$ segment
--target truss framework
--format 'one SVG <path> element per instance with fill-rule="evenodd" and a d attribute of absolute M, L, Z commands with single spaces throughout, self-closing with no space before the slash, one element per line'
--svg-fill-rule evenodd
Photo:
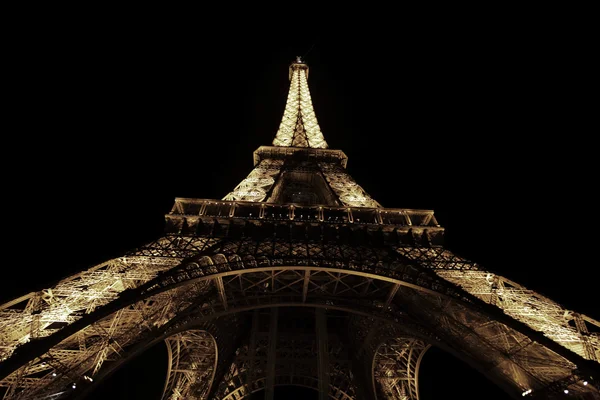
<path fill-rule="evenodd" d="M 426 350 L 431 346 L 423 341 L 418 339 L 407 337 L 394 337 L 380 345 L 373 358 L 373 377 L 376 383 L 376 390 L 378 394 L 378 398 L 400 400 L 419 399 L 418 382 L 418 373 L 421 360 Z"/>
<path fill-rule="evenodd" d="M 320 350 L 317 338 L 310 332 L 278 332 L 274 335 L 267 323 L 262 326 L 255 325 L 248 341 L 240 349 L 217 392 L 216 399 L 241 399 L 262 390 L 269 391 L 272 387 L 280 385 L 294 385 L 312 388 L 318 391 L 322 389 L 322 379 L 319 379 L 319 356 Z M 351 377 L 349 356 L 339 338 L 336 334 L 330 333 L 327 337 L 327 352 L 328 378 L 325 392 L 328 398 L 348 400 L 355 399 L 355 390 Z M 272 315 L 276 309 L 270 311 L 266 309 L 267 315 Z M 271 358 L 275 360 L 273 364 L 269 362 Z M 268 376 L 270 367 L 272 376 Z"/>
<path fill-rule="evenodd" d="M 400 250 L 389 251 L 384 249 L 319 245 L 319 254 L 336 254 L 340 263 L 299 266 L 316 255 L 307 242 L 294 252 L 295 245 L 274 240 L 257 241 L 249 240 L 212 241 L 207 255 L 165 271 L 152 280 L 130 291 L 133 302 L 128 306 L 124 296 L 114 301 L 114 312 L 91 323 L 87 323 L 53 347 L 7 377 L 2 381 L 9 389 L 7 398 L 19 398 L 28 393 L 59 393 L 85 376 L 95 378 L 110 364 L 133 352 L 140 341 L 149 340 L 192 321 L 208 321 L 213 318 L 259 308 L 287 305 L 316 306 L 349 311 L 367 316 L 378 316 L 383 320 L 402 320 L 404 326 L 414 326 L 410 335 L 427 343 L 449 343 L 455 351 L 476 360 L 500 381 L 516 386 L 524 391 L 530 388 L 542 389 L 556 381 L 572 376 L 578 366 L 514 328 L 488 315 L 487 310 L 451 284 L 432 274 L 426 274 L 408 258 L 426 255 L 432 265 L 416 264 L 435 271 L 444 261 L 449 268 L 465 262 L 443 249 L 407 249 L 408 257 L 389 261 Z M 185 241 L 172 239 L 169 246 L 187 246 Z M 165 254 L 178 254 L 167 246 L 162 248 Z M 581 384 L 576 382 L 571 389 L 574 393 Z M 53 333 L 67 332 L 69 325 Z M 293 258 L 280 258 L 282 251 Z M 465 263 L 466 268 L 474 268 L 473 264 Z M 403 312 L 411 304 L 410 313 Z M 143 248 L 137 252 L 142 253 L 150 250 Z"/>
<path fill-rule="evenodd" d="M 268 193 L 275 182 L 276 177 L 278 176 L 283 165 L 283 160 L 264 159 L 259 163 L 241 183 L 236 186 L 233 191 L 226 195 L 222 200 L 235 201 L 240 201 L 261 202 L 265 200 Z"/>
<path fill-rule="evenodd" d="M 318 124 L 314 111 L 307 81 L 308 77 L 308 66 L 299 60 L 290 65 L 290 87 L 283 117 L 279 128 L 273 141 L 273 146 L 327 148 L 328 146 Z"/>
<path fill-rule="evenodd" d="M 290 89 L 283 118 L 272 146 L 261 146 L 254 154 L 255 169 L 222 200 L 177 199 L 166 219 L 166 235 L 140 248 L 65 279 L 42 291 L 30 293 L 0 305 L 0 392 L 4 399 L 59 399 L 85 395 L 127 361 L 159 342 L 165 340 L 170 357 L 163 398 L 240 399 L 264 388 L 268 399 L 276 385 L 291 384 L 319 389 L 322 399 L 418 399 L 418 364 L 429 345 L 437 345 L 474 366 L 513 397 L 562 398 L 566 389 L 572 398 L 599 399 L 600 323 L 589 316 L 581 315 L 443 248 L 443 232 L 431 210 L 386 209 L 368 195 L 346 171 L 347 157 L 339 150 L 329 150 L 315 117 L 307 82 L 309 68 L 299 59 L 290 66 Z M 278 328 L 285 315 L 278 310 L 292 308 L 315 316 L 316 329 L 310 335 Z M 279 204 L 276 194 L 286 182 L 285 173 L 301 199 L 323 199 L 323 204 L 301 203 Z"/>
<path fill-rule="evenodd" d="M 167 377 L 162 399 L 166 400 L 195 399 L 207 399 L 213 380 L 217 363 L 217 349 L 215 340 L 209 332 L 196 330 L 188 330 L 176 334 L 165 339 L 169 356 Z"/>

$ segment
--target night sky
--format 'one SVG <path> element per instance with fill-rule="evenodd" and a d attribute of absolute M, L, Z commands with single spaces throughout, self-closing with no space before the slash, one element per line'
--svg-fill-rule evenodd
<path fill-rule="evenodd" d="M 330 148 L 343 150 L 349 156 L 348 171 L 362 187 L 385 207 L 433 209 L 446 232 L 447 248 L 580 312 L 600 319 L 595 305 L 598 286 L 595 235 L 596 166 L 591 135 L 598 130 L 586 124 L 597 111 L 588 103 L 591 53 L 584 41 L 586 25 L 574 27 L 514 18 L 510 20 L 403 23 L 380 32 L 355 27 L 329 35 L 315 30 L 299 36 L 279 28 L 260 35 L 249 26 L 233 26 L 224 32 L 171 22 L 167 27 L 146 21 L 82 21 L 52 24 L 45 34 L 33 35 L 13 60 L 14 108 L 19 123 L 4 131 L 12 137 L 3 161 L 6 226 L 5 252 L 0 301 L 49 286 L 53 281 L 130 250 L 159 236 L 175 196 L 220 199 L 252 170 L 252 152 L 260 145 L 270 145 L 281 119 L 288 90 L 288 64 L 300 54 L 310 66 L 309 85 L 318 121 Z M 507 398 L 480 375 L 439 350 L 432 350 L 422 363 L 423 400 L 445 398 L 502 399 Z M 161 356 L 159 347 L 129 367 L 160 378 L 160 372 L 149 372 L 150 355 Z M 124 371 L 102 389 L 105 394 L 127 382 Z"/>

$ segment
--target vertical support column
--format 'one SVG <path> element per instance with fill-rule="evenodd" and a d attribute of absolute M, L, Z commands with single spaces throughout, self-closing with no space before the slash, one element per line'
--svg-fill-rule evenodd
<path fill-rule="evenodd" d="M 391 288 L 388 294 L 385 305 L 385 308 L 389 307 L 393 300 L 400 286 L 398 282 L 391 287 Z"/>
<path fill-rule="evenodd" d="M 597 361 L 595 351 L 589 341 L 589 332 L 586 325 L 584 320 L 579 313 L 575 313 L 574 316 L 575 324 L 578 331 L 584 347 L 585 358 L 593 361 Z"/>
<path fill-rule="evenodd" d="M 318 376 L 319 400 L 328 400 L 329 384 L 329 363 L 328 342 L 327 344 L 328 336 L 325 309 L 321 308 L 316 308 L 316 334 L 317 340 L 318 362 L 317 368 Z"/>
<path fill-rule="evenodd" d="M 265 400 L 274 400 L 275 367 L 276 360 L 277 340 L 278 307 L 271 308 L 269 335 L 269 345 L 267 359 L 265 394 Z"/>
<path fill-rule="evenodd" d="M 341 327 L 341 335 L 344 345 L 348 350 L 349 354 L 352 359 L 352 367 L 353 378 L 356 389 L 356 398 L 363 400 L 375 400 L 375 392 L 373 384 L 372 374 L 373 370 L 372 365 L 375 348 L 373 337 L 380 331 L 381 327 L 376 320 L 368 319 L 364 317 L 350 317 L 348 324 Z"/>
<path fill-rule="evenodd" d="M 498 275 L 494 275 L 491 282 L 491 289 L 490 304 L 495 305 L 497 305 L 498 299 L 498 289 L 500 282 Z"/>
<path fill-rule="evenodd" d="M 250 329 L 248 322 L 245 318 L 240 319 L 238 314 L 234 314 L 233 316 L 229 317 L 220 318 L 214 323 L 215 327 L 207 330 L 212 334 L 216 341 L 218 354 L 217 359 L 217 365 L 209 395 L 204 398 L 209 399 L 219 398 L 216 393 L 220 393 L 230 379 L 224 379 L 227 375 L 235 359 L 237 349 L 247 340 L 247 334 Z"/>
<path fill-rule="evenodd" d="M 216 285 L 219 296 L 225 310 L 227 310 L 228 309 L 227 298 L 224 287 L 224 284 L 221 276 L 218 276 L 214 278 L 215 284 Z"/>
<path fill-rule="evenodd" d="M 303 303 L 307 302 L 306 301 L 309 286 L 311 271 L 307 269 L 308 270 L 305 270 L 303 285 Z"/>
<path fill-rule="evenodd" d="M 253 312 L 250 340 L 248 351 L 248 361 L 249 369 L 247 373 L 247 380 L 245 384 L 246 388 L 246 393 L 250 394 L 252 391 L 252 386 L 256 372 L 255 372 L 257 367 L 255 364 L 255 360 L 258 335 L 259 321 L 259 310 L 256 308 Z"/>
<path fill-rule="evenodd" d="M 40 322 L 42 299 L 42 293 L 37 292 L 27 303 L 25 309 L 26 313 L 28 311 L 32 316 L 30 328 L 30 338 L 34 339 L 38 337 L 40 329 Z M 49 290 L 44 292 L 51 300 L 51 291 Z"/>

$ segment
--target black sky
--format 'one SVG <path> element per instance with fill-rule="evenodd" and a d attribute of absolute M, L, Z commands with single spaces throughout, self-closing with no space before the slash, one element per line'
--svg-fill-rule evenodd
<path fill-rule="evenodd" d="M 298 36 L 293 29 L 256 30 L 259 23 L 221 25 L 219 30 L 200 24 L 138 20 L 82 19 L 49 23 L 43 34 L 23 35 L 24 46 L 9 58 L 13 123 L 5 127 L 4 194 L 7 219 L 5 251 L 12 255 L 4 264 L 0 300 L 49 286 L 52 281 L 141 245 L 161 234 L 164 214 L 168 213 L 175 197 L 221 198 L 251 171 L 253 150 L 272 141 L 283 113 L 288 88 L 287 67 L 296 55 L 304 55 L 310 67 L 309 84 L 318 121 L 331 148 L 342 149 L 349 157 L 348 170 L 363 188 L 386 207 L 434 209 L 439 222 L 446 228 L 447 248 L 597 320 L 595 242 L 596 167 L 592 140 L 598 124 L 589 124 L 597 113 L 589 102 L 592 53 L 587 45 L 587 26 L 540 18 L 488 17 L 398 23 L 380 31 L 355 25 L 329 33 L 309 30 Z"/>

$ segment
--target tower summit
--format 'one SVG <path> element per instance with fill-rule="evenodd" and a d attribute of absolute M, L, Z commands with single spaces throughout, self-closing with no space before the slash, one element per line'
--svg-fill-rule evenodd
<path fill-rule="evenodd" d="M 347 156 L 340 150 L 328 149 L 315 116 L 307 85 L 308 67 L 300 58 L 290 65 L 290 90 L 281 124 L 272 146 L 260 146 L 254 153 L 254 169 L 223 199 L 176 198 L 170 213 L 165 216 L 165 234 L 152 242 L 66 278 L 51 287 L 25 294 L 0 306 L 0 396 L 4 399 L 54 399 L 82 398 L 123 365 L 160 342 L 168 349 L 167 374 L 161 399 L 241 400 L 263 391 L 265 400 L 274 400 L 276 386 L 302 386 L 316 390 L 320 400 L 419 400 L 419 365 L 428 348 L 435 345 L 470 364 L 514 398 L 561 399 L 600 399 L 600 322 L 565 307 L 444 248 L 443 230 L 431 210 L 384 208 L 354 181 L 346 170 Z"/>
<path fill-rule="evenodd" d="M 345 206 L 378 208 L 382 206 L 363 190 L 346 171 L 347 156 L 340 150 L 330 150 L 318 125 L 312 103 L 307 81 L 309 68 L 298 56 L 289 68 L 290 87 L 285 108 L 280 126 L 273 141 L 273 146 L 261 146 L 254 153 L 255 167 L 246 178 L 227 195 L 222 200 L 274 203 L 292 203 L 298 205 Z"/>
<path fill-rule="evenodd" d="M 309 70 L 308 65 L 302 61 L 298 56 L 295 61 L 289 66 L 289 74 L 290 86 L 285 109 L 282 120 L 274 140 L 273 141 L 273 146 L 322 148 L 323 149 L 328 147 L 317 121 L 313 107 L 307 81 Z"/>

